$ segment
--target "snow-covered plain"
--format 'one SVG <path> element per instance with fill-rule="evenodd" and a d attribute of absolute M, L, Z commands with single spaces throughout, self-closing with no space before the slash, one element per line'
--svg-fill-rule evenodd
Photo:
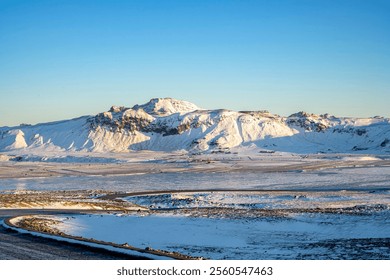
<path fill-rule="evenodd" d="M 14 162 L 10 167 L 34 168 L 42 171 L 42 177 L 9 178 L 0 180 L 0 191 L 5 193 L 37 191 L 49 194 L 54 191 L 71 191 L 94 190 L 102 193 L 109 192 L 131 193 L 150 191 L 168 191 L 168 193 L 152 196 L 138 195 L 123 199 L 153 210 L 149 215 L 147 211 L 129 216 L 102 215 L 78 216 L 64 221 L 60 229 L 69 234 L 98 240 L 129 244 L 139 248 L 151 247 L 155 249 L 174 251 L 189 255 L 218 259 L 390 259 L 390 217 L 389 213 L 390 195 L 390 167 L 387 159 L 376 156 L 328 155 L 324 158 L 317 155 L 307 155 L 303 157 L 296 155 L 260 154 L 239 154 L 234 156 L 211 155 L 201 155 L 191 158 L 174 156 L 117 163 L 68 163 Z M 284 216 L 259 216 L 250 214 L 253 209 L 277 210 L 304 209 Z M 192 210 L 210 207 L 225 208 L 224 212 L 216 214 Z M 310 209 L 349 208 L 353 209 L 344 214 L 326 210 L 313 213 Z M 181 212 L 154 212 L 164 208 L 186 208 L 191 210 Z M 121 168 L 125 170 L 130 169 L 136 173 L 114 174 Z M 236 215 L 230 209 L 245 209 L 244 214 Z M 187 190 L 187 193 L 169 194 L 175 190 Z M 47 172 L 51 168 L 62 173 Z M 224 192 L 225 188 L 236 192 Z M 215 190 L 211 193 L 201 190 Z"/>
<path fill-rule="evenodd" d="M 122 199 L 153 210 L 126 216 L 104 215 L 76 216 L 72 219 L 59 218 L 64 220 L 59 229 L 69 234 L 98 240 L 125 243 L 142 248 L 148 247 L 215 259 L 388 259 L 390 255 L 390 209 L 390 169 L 385 160 L 376 158 L 363 159 L 345 155 L 334 155 L 319 161 L 316 155 L 310 157 L 284 156 L 281 161 L 274 155 L 264 157 L 241 160 L 232 158 L 228 161 L 230 166 L 237 164 L 250 166 L 251 162 L 260 169 L 216 172 L 195 168 L 189 171 L 171 172 L 156 173 L 146 170 L 141 174 L 91 176 L 87 174 L 31 178 L 9 178 L 0 180 L 0 191 L 4 193 L 26 193 L 36 191 L 49 195 L 54 191 L 70 191 L 95 190 L 102 194 L 109 192 L 130 193 Z M 292 211 L 284 215 L 272 215 L 259 216 L 250 212 L 257 209 L 274 211 L 285 210 Z M 167 194 L 145 195 L 129 195 L 133 192 L 167 191 Z M 206 166 L 211 170 L 228 159 L 214 159 Z M 99 170 L 103 166 L 86 163 L 73 165 Z M 171 159 L 159 160 L 157 164 L 163 166 L 172 164 Z M 202 208 L 217 208 L 217 213 L 201 212 Z M 274 169 L 270 172 L 261 169 L 263 162 Z M 137 162 L 131 167 L 142 167 L 144 163 Z M 54 163 L 69 168 L 74 164 Z M 320 168 L 304 169 L 319 163 Z M 293 166 L 291 170 L 284 171 L 284 165 Z M 344 166 L 352 157 L 353 165 Z M 238 215 L 231 209 L 243 209 Z M 174 190 L 187 191 L 175 194 Z M 332 163 L 323 168 L 324 163 Z M 42 163 L 32 162 L 38 166 Z M 176 209 L 187 210 L 182 212 Z"/>
<path fill-rule="evenodd" d="M 152 209 L 207 209 L 211 208 L 216 209 L 236 209 L 249 210 L 264 209 L 268 210 L 293 209 L 324 209 L 354 207 L 373 207 L 380 205 L 381 208 L 390 209 L 390 190 L 382 191 L 325 191 L 248 191 L 242 192 L 238 191 L 186 192 L 173 192 L 165 194 L 139 195 L 123 198 L 127 201 L 145 207 Z M 250 213 L 246 212 L 249 217 Z"/>
<path fill-rule="evenodd" d="M 132 169 L 140 172 L 127 175 L 106 174 L 105 176 L 99 175 L 89 176 L 87 171 L 69 176 L 65 173 L 55 176 L 50 176 L 0 179 L 0 190 L 37 190 L 41 191 L 62 190 L 83 190 L 87 189 L 96 190 L 106 190 L 127 192 L 160 190 L 221 189 L 259 189 L 274 190 L 281 189 L 298 190 L 303 189 L 315 191 L 328 190 L 367 190 L 390 189 L 390 166 L 378 166 L 337 168 L 340 162 L 336 161 L 333 168 L 329 167 L 324 169 L 303 171 L 301 170 L 273 172 L 255 171 L 242 171 L 208 172 L 207 168 L 204 172 L 197 172 L 197 169 L 178 172 L 154 172 L 150 173 L 151 169 L 146 170 L 142 165 Z M 89 166 L 82 166 L 78 165 L 72 168 L 82 171 L 88 170 Z M 104 167 L 98 165 L 93 167 L 96 172 L 101 171 Z M 206 167 L 213 169 L 213 162 Z M 117 166 L 114 171 L 122 166 Z M 30 166 L 36 169 L 39 167 Z"/>
<path fill-rule="evenodd" d="M 299 214 L 286 218 L 236 219 L 189 217 L 177 215 L 156 215 L 144 216 L 130 215 L 124 216 L 102 215 L 88 215 L 65 217 L 57 217 L 64 222 L 59 224 L 55 228 L 72 235 L 114 242 L 120 244 L 127 243 L 140 248 L 150 247 L 156 249 L 175 251 L 185 254 L 213 259 L 369 259 L 388 259 L 390 255 L 389 242 L 390 214 L 388 210 L 364 215 L 312 214 Z"/>
<path fill-rule="evenodd" d="M 305 191 L 292 190 L 288 191 L 267 190 L 261 191 L 212 191 L 170 192 L 162 194 L 146 194 L 129 196 L 122 199 L 151 210 L 137 214 L 56 216 L 62 223 L 55 224 L 55 228 L 70 235 L 113 242 L 119 244 L 127 243 L 139 248 L 149 247 L 160 250 L 174 251 L 195 257 L 203 257 L 213 259 L 381 259 L 390 257 L 390 189 L 384 190 L 351 191 L 341 190 L 313 191 L 309 189 Z"/>

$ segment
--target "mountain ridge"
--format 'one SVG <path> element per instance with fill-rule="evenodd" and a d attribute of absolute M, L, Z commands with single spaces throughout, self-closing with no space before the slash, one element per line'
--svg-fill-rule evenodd
<path fill-rule="evenodd" d="M 147 103 L 131 107 L 113 106 L 108 111 L 92 116 L 84 116 L 69 120 L 21 126 L 0 128 L 0 151 L 31 150 L 37 149 L 46 150 L 105 152 L 124 152 L 132 150 L 147 150 L 166 151 L 185 150 L 191 152 L 228 152 L 231 148 L 254 146 L 263 150 L 302 153 L 374 153 L 385 154 L 390 153 L 390 119 L 377 117 L 371 118 L 339 118 L 328 114 L 318 115 L 300 112 L 284 117 L 264 111 L 235 111 L 223 109 L 209 110 L 200 108 L 192 103 L 171 98 L 153 98 Z"/>

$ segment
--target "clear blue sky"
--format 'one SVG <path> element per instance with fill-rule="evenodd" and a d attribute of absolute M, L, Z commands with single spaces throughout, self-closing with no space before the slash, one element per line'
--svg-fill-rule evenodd
<path fill-rule="evenodd" d="M 68 0 L 64 1 L 48 0 L 0 0 L 0 126 L 42 122 L 64 119 L 106 111 L 112 105 L 132 106 L 137 103 L 144 103 L 153 97 L 170 97 L 187 100 L 205 108 L 224 108 L 236 110 L 256 110 L 265 109 L 281 115 L 287 115 L 302 110 L 317 113 L 329 113 L 341 116 L 370 116 L 379 115 L 390 117 L 390 1 L 384 0 L 305 0 L 244 0 L 226 1 L 182 0 L 178 1 L 118 0 Z"/>

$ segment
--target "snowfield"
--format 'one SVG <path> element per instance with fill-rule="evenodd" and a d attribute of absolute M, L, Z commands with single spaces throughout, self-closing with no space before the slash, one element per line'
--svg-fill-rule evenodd
<path fill-rule="evenodd" d="M 42 191 L 63 190 L 110 190 L 126 192 L 153 190 L 230 189 L 285 190 L 311 190 L 315 191 L 332 190 L 375 190 L 390 189 L 390 167 L 368 168 L 343 169 L 302 172 L 252 172 L 212 173 L 193 172 L 177 173 L 159 173 L 126 175 L 88 176 L 88 174 L 79 174 L 75 176 L 69 176 L 65 175 L 57 177 L 20 178 L 2 179 L 0 183 L 0 190 L 38 190 Z"/>
<path fill-rule="evenodd" d="M 381 259 L 390 257 L 389 242 L 390 214 L 389 210 L 368 215 L 309 214 L 298 214 L 287 218 L 233 219 L 198 217 L 191 217 L 176 215 L 158 215 L 142 216 L 132 215 L 124 216 L 102 215 L 86 215 L 80 216 L 58 217 L 62 222 L 54 227 L 70 235 L 109 241 L 119 244 L 127 243 L 140 248 L 150 247 L 156 249 L 171 251 L 176 251 L 183 254 L 211 259 Z"/>
<path fill-rule="evenodd" d="M 390 207 L 390 191 L 358 191 L 277 191 L 247 191 L 243 192 L 237 191 L 187 192 L 173 192 L 165 194 L 151 195 L 137 195 L 125 198 L 124 200 L 140 206 L 147 207 L 151 209 L 184 209 L 188 208 L 205 209 L 213 208 L 220 209 L 238 209 L 249 210 L 264 209 L 268 210 L 273 209 L 318 209 L 341 208 L 361 206 L 371 206 L 380 205 L 386 209 Z"/>
<path fill-rule="evenodd" d="M 135 214 L 56 216 L 52 228 L 69 235 L 107 241 L 119 244 L 125 243 L 138 248 L 150 248 L 180 253 L 188 256 L 215 259 L 386 259 L 390 257 L 390 191 L 329 191 L 325 192 L 301 191 L 254 191 L 168 192 L 164 194 L 133 195 L 122 199 L 151 210 Z"/>

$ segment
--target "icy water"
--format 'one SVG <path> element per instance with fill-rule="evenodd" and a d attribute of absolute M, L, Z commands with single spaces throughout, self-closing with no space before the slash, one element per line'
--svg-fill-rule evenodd
<path fill-rule="evenodd" d="M 150 247 L 156 249 L 175 251 L 188 255 L 205 257 L 211 259 L 390 259 L 390 210 L 360 215 L 320 214 L 299 214 L 286 218 L 228 219 L 220 219 L 187 217 L 178 215 L 123 216 L 103 215 L 84 215 L 65 220 L 60 228 L 69 234 L 119 243 L 127 243 L 140 248 Z"/>

